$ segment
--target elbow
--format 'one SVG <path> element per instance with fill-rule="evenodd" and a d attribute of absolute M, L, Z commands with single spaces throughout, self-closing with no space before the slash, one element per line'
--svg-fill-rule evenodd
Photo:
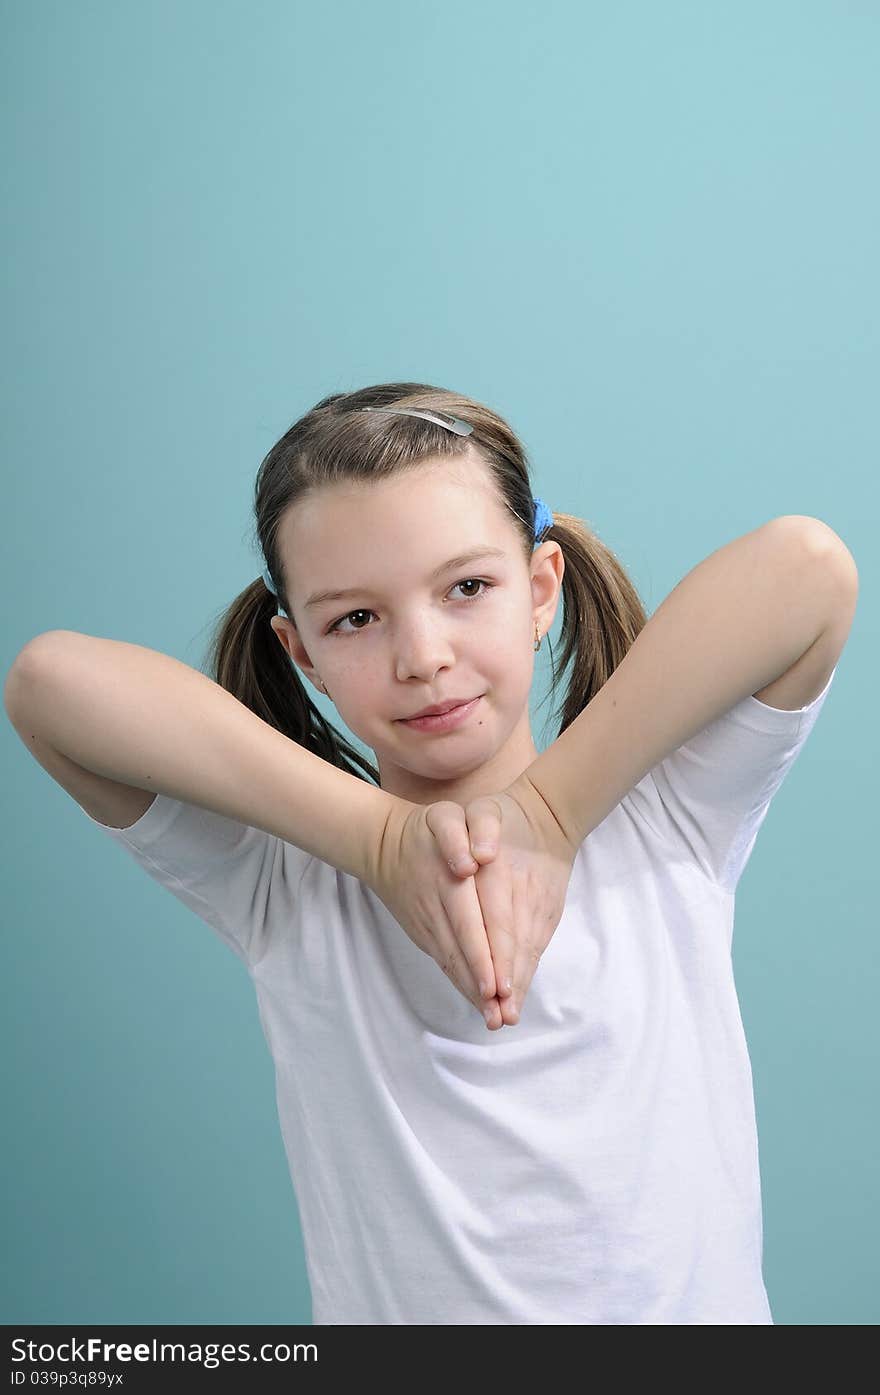
<path fill-rule="evenodd" d="M 825 522 L 815 517 L 802 515 L 785 515 L 771 520 L 771 527 L 787 537 L 797 538 L 808 550 L 810 557 L 829 566 L 840 583 L 843 595 L 857 599 L 859 579 L 854 557 L 840 536 Z"/>
<path fill-rule="evenodd" d="M 58 636 L 69 632 L 61 630 L 52 630 L 38 634 L 27 641 L 15 657 L 6 674 L 3 690 L 4 707 L 11 721 L 16 722 L 16 713 L 21 711 L 22 693 L 26 680 L 32 678 L 38 667 L 40 657 Z"/>

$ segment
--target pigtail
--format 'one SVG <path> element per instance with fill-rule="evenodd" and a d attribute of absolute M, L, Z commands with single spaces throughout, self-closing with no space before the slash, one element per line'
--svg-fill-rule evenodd
<path fill-rule="evenodd" d="M 561 629 L 559 658 L 552 654 L 553 692 L 572 659 L 573 663 L 561 712 L 558 736 L 569 726 L 613 673 L 646 623 L 647 615 L 634 585 L 615 555 L 579 517 L 555 511 L 553 527 L 546 536 L 559 543 L 565 560 L 563 580 L 563 620 Z"/>
<path fill-rule="evenodd" d="M 379 785 L 379 772 L 323 715 L 312 701 L 298 669 L 285 652 L 269 623 L 279 604 L 260 578 L 242 591 L 222 615 L 215 628 L 208 652 L 209 676 L 263 720 L 300 745 L 348 773 Z"/>

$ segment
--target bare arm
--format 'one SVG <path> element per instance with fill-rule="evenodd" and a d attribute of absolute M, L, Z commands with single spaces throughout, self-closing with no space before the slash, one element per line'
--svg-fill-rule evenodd
<path fill-rule="evenodd" d="M 854 610 L 858 578 L 853 559 L 840 538 L 820 520 L 788 514 L 771 521 L 714 552 L 684 577 L 650 618 L 612 675 L 580 715 L 525 772 L 573 845 L 577 847 L 649 770 L 717 717 L 794 666 L 831 626 L 839 629 L 840 612 Z"/>
<path fill-rule="evenodd" d="M 394 801 L 390 795 L 321 759 L 270 726 L 207 676 L 172 657 L 135 644 L 61 630 L 43 633 L 28 643 L 13 662 L 4 687 L 4 704 L 22 739 L 42 741 L 87 770 L 114 781 L 199 806 L 269 832 L 359 878 L 368 879 L 378 856 L 385 824 Z"/>

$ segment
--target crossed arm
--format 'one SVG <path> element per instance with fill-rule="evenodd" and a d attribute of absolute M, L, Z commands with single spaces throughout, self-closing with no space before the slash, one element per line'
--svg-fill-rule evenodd
<path fill-rule="evenodd" d="M 434 956 L 478 1005 L 477 982 L 486 973 L 494 996 L 495 978 L 473 879 L 452 888 L 443 886 L 444 862 L 436 857 L 435 837 L 445 858 L 469 853 L 489 816 L 480 811 L 472 822 L 457 805 L 413 806 L 328 763 L 273 728 L 204 674 L 157 650 L 68 631 L 48 631 L 24 647 L 8 674 L 4 691 L 5 708 L 25 744 L 85 807 L 99 779 L 195 804 L 280 837 L 372 886 L 414 940 Z M 823 689 L 846 641 L 857 602 L 858 576 L 852 556 L 838 535 L 818 519 L 786 514 L 713 552 L 682 579 L 650 618 L 613 674 L 565 732 L 523 772 L 524 789 L 548 824 L 546 843 L 558 832 L 563 855 L 579 844 L 656 763 L 749 693 L 780 707 L 802 707 Z M 469 975 L 454 963 L 450 925 L 465 948 Z M 564 884 L 559 857 L 537 882 Z M 431 936 L 438 923 L 447 945 L 438 949 Z"/>
<path fill-rule="evenodd" d="M 816 518 L 790 514 L 776 518 L 713 552 L 682 579 L 653 614 L 614 673 L 570 726 L 525 772 L 573 843 L 578 845 L 652 766 L 748 693 L 780 706 L 800 707 L 821 691 L 844 645 L 855 610 L 859 582 L 854 560 L 837 533 Z M 32 734 L 93 774 L 201 806 L 269 832 L 354 875 L 368 880 L 396 797 L 325 762 L 268 725 L 207 676 L 172 657 L 141 646 L 67 631 L 48 631 L 25 646 L 9 672 L 4 693 L 7 711 L 26 744 Z"/>

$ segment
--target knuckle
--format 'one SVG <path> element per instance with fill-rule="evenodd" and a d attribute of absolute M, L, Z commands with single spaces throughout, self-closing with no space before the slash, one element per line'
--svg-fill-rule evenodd
<path fill-rule="evenodd" d="M 456 974 L 458 963 L 458 955 L 452 950 L 441 955 L 441 966 L 443 970 L 450 978 L 454 978 Z"/>
<path fill-rule="evenodd" d="M 429 806 L 426 815 L 426 820 L 428 827 L 435 837 L 441 837 L 456 829 L 461 829 L 463 821 L 463 810 L 452 801 L 439 801 Z"/>
<path fill-rule="evenodd" d="M 469 804 L 466 809 L 467 822 L 472 827 L 476 825 L 484 825 L 500 821 L 500 808 L 495 800 L 490 796 L 480 796 Z"/>

